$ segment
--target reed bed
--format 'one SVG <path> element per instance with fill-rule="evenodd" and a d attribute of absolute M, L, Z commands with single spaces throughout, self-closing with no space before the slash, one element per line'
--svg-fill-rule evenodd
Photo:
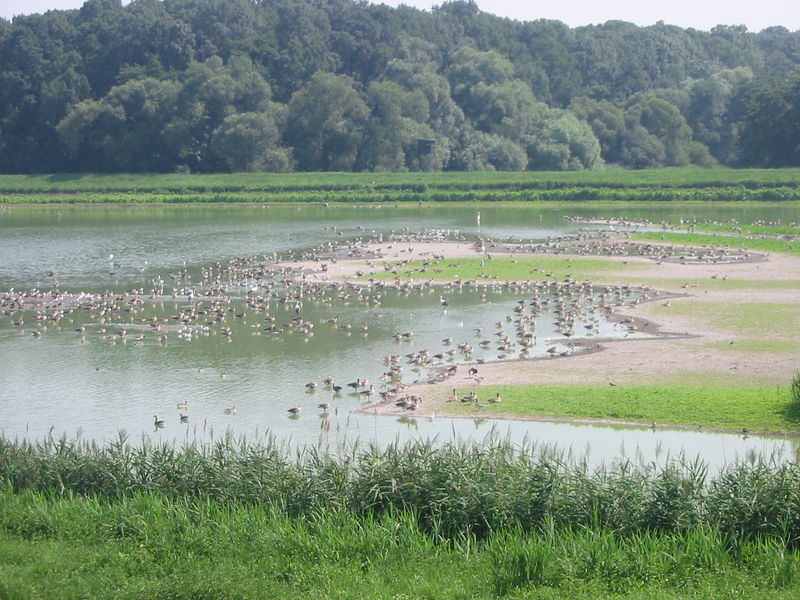
<path fill-rule="evenodd" d="M 548 447 L 490 438 L 481 443 L 417 441 L 386 446 L 293 449 L 269 436 L 256 443 L 227 435 L 213 443 L 180 447 L 152 443 L 129 444 L 124 436 L 103 447 L 79 440 L 53 439 L 33 443 L 0 439 L 0 598 L 397 598 L 609 598 L 795 598 L 800 590 L 800 469 L 797 464 L 753 457 L 710 476 L 702 462 L 666 461 L 661 465 L 626 462 L 596 468 Z"/>
<path fill-rule="evenodd" d="M 0 175 L 0 204 L 47 204 L 51 203 L 128 204 L 310 202 L 375 203 L 411 202 L 470 202 L 591 201 L 595 202 L 656 201 L 800 201 L 800 169 L 746 170 L 661 169 L 645 171 L 478 173 L 335 173 L 168 175 L 127 174 L 105 175 Z"/>
<path fill-rule="evenodd" d="M 429 189 L 426 185 L 415 189 L 399 188 L 395 190 L 331 189 L 317 190 L 213 191 L 175 190 L 162 192 L 132 190 L 128 191 L 89 192 L 57 191 L 50 192 L 0 191 L 0 203 L 7 205 L 44 204 L 82 204 L 94 205 L 117 204 L 153 204 L 158 205 L 203 203 L 214 204 L 311 203 L 361 203 L 384 204 L 411 202 L 499 202 L 512 203 L 535 202 L 673 202 L 771 202 L 800 201 L 800 188 L 781 187 L 777 188 L 755 189 L 739 187 L 679 188 L 650 187 L 636 188 L 615 188 L 571 187 L 556 189 L 517 189 L 475 188 Z"/>
<path fill-rule="evenodd" d="M 418 441 L 380 447 L 354 445 L 329 451 L 315 447 L 293 450 L 269 437 L 257 443 L 228 436 L 211 444 L 180 447 L 147 443 L 129 445 L 123 437 L 105 446 L 65 438 L 32 443 L 0 440 L 0 480 L 16 493 L 29 490 L 61 496 L 70 494 L 120 500 L 140 494 L 155 494 L 172 500 L 199 499 L 230 504 L 276 506 L 289 517 L 308 518 L 321 510 L 374 518 L 397 513 L 413 514 L 419 528 L 435 540 L 487 539 L 506 531 L 540 532 L 588 529 L 622 535 L 644 534 L 649 532 L 678 533 L 705 526 L 737 540 L 777 539 L 794 548 L 800 540 L 800 467 L 795 463 L 760 457 L 731 465 L 710 478 L 703 462 L 674 460 L 662 465 L 622 462 L 593 470 L 583 461 L 534 444 L 516 446 L 504 439 L 488 439 L 482 443 Z"/>

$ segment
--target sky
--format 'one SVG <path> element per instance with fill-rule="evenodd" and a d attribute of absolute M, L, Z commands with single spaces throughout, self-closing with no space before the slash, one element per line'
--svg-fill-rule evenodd
<path fill-rule="evenodd" d="M 800 2 L 793 0 L 672 0 L 666 2 L 650 2 L 646 0 L 559 0 L 555 3 L 532 0 L 477 0 L 478 6 L 484 11 L 500 16 L 526 21 L 542 18 L 559 20 L 573 27 L 582 25 L 603 23 L 609 20 L 622 20 L 645 26 L 661 21 L 673 25 L 708 30 L 718 24 L 733 25 L 746 25 L 750 31 L 759 31 L 772 25 L 781 25 L 792 31 L 800 30 Z M 53 9 L 79 8 L 85 0 L 0 0 L 0 17 L 9 19 L 18 14 L 38 13 Z M 386 4 L 395 6 L 401 3 L 428 10 L 432 5 L 441 4 L 441 0 L 381 0 Z"/>

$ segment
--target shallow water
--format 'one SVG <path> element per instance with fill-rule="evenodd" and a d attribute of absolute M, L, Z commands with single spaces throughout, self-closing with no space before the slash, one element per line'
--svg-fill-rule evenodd
<path fill-rule="evenodd" d="M 522 348 L 516 345 L 503 355 L 496 350 L 495 322 L 502 321 L 507 332 L 514 330 L 505 318 L 525 293 L 504 289 L 447 291 L 447 311 L 440 304 L 441 289 L 432 288 L 403 295 L 389 291 L 360 298 L 346 290 L 332 294 L 329 302 L 304 301 L 301 318 L 314 325 L 312 337 L 287 330 L 282 335 L 267 331 L 266 313 L 280 326 L 296 317 L 293 305 L 273 300 L 265 311 L 248 310 L 242 301 L 233 301 L 226 321 L 232 335 L 220 335 L 219 327 L 193 328 L 191 336 L 169 329 L 164 344 L 148 331 L 143 342 L 136 339 L 140 331 L 130 325 L 150 316 L 167 317 L 186 310 L 190 303 L 182 294 L 161 304 L 140 306 L 137 312 L 115 315 L 105 324 L 78 312 L 50 325 L 40 338 L 34 338 L 31 316 L 23 326 L 14 326 L 15 317 L 0 316 L 0 429 L 8 437 L 76 436 L 101 441 L 114 439 L 120 429 L 128 432 L 132 440 L 146 434 L 157 439 L 206 441 L 227 431 L 254 437 L 268 431 L 297 443 L 332 443 L 356 439 L 381 443 L 421 436 L 481 438 L 489 428 L 515 439 L 530 438 L 581 454 L 588 449 L 592 461 L 612 460 L 622 453 L 648 460 L 681 453 L 719 465 L 753 451 L 793 456 L 793 442 L 726 435 L 515 422 L 486 422 L 463 419 L 376 417 L 351 413 L 369 397 L 352 394 L 345 384 L 366 377 L 378 389 L 386 355 L 402 354 L 403 380 L 410 384 L 431 374 L 408 363 L 404 355 L 426 349 L 433 354 L 453 349 L 462 340 L 475 347 L 469 358 L 491 360 L 518 356 Z M 217 261 L 285 253 L 327 242 L 407 230 L 440 229 L 458 236 L 534 240 L 577 232 L 579 226 L 562 219 L 565 214 L 587 217 L 625 216 L 657 222 L 663 219 L 798 220 L 798 208 L 782 205 L 720 207 L 715 214 L 709 205 L 676 207 L 660 205 L 615 211 L 570 207 L 420 206 L 338 207 L 305 206 L 15 209 L 0 217 L 0 291 L 50 287 L 57 280 L 62 291 L 118 292 L 135 287 L 150 289 L 162 281 L 168 297 L 187 283 L 175 274 L 182 269 L 195 273 Z M 536 342 L 529 355 L 541 356 L 555 344 L 561 352 L 569 341 L 556 328 L 550 312 L 537 317 Z M 597 319 L 597 337 L 631 334 L 589 312 L 584 317 Z M 323 387 L 322 379 L 330 374 L 344 389 L 339 397 Z M 290 418 L 288 407 L 304 406 L 300 418 Z M 411 339 L 394 340 L 393 333 L 413 331 Z M 153 414 L 165 420 L 164 429 L 154 430 Z M 332 403 L 326 414 L 315 407 L 323 400 Z M 308 393 L 305 383 L 316 380 L 316 390 Z M 189 413 L 189 423 L 180 423 L 179 412 Z M 236 406 L 236 415 L 225 414 L 224 408 Z M 73 330 L 81 324 L 87 327 L 82 336 Z M 186 411 L 175 408 L 180 401 L 189 403 Z M 115 334 L 122 326 L 130 330 L 123 336 Z M 468 358 L 456 352 L 453 361 Z M 445 356 L 433 362 L 450 364 Z"/>

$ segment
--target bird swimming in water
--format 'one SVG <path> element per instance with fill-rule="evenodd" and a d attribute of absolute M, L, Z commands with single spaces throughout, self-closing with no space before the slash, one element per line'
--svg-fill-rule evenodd
<path fill-rule="evenodd" d="M 164 421 L 162 418 L 161 420 L 156 416 L 158 415 L 154 415 L 154 426 L 157 427 L 163 427 L 164 425 Z"/>

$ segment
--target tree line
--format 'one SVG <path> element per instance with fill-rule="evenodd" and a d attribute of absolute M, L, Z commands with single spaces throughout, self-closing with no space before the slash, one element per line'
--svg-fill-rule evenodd
<path fill-rule="evenodd" d="M 89 0 L 79 9 L 0 20 L 0 173 L 65 172 L 378 171 L 495 170 L 584 170 L 611 164 L 629 168 L 693 165 L 781 166 L 800 165 L 800 34 L 776 25 L 755 34 L 744 27 L 718 26 L 707 32 L 664 24 L 642 27 L 620 21 L 575 28 L 550 20 L 520 22 L 482 13 L 474 2 L 447 2 L 429 12 L 403 6 L 395 8 L 351 0 L 135 0 L 123 7 L 120 0 Z"/>

